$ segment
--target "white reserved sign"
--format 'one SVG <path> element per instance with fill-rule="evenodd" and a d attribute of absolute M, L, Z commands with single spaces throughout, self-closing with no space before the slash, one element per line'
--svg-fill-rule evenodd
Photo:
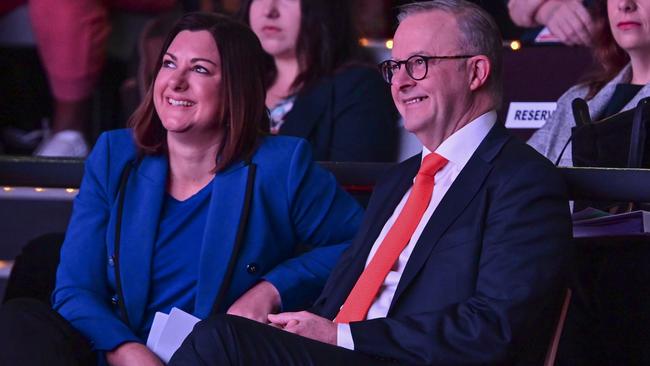
<path fill-rule="evenodd" d="M 544 125 L 545 121 L 552 115 L 556 108 L 556 102 L 511 102 L 509 106 L 506 122 L 506 127 L 516 129 L 532 128 L 534 129 L 539 128 Z"/>

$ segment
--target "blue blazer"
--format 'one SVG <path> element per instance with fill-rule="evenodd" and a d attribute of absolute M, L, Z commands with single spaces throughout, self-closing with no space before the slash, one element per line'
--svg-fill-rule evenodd
<path fill-rule="evenodd" d="M 571 224 L 565 184 L 552 164 L 525 144 L 510 137 L 501 125 L 495 125 L 451 186 L 426 226 L 407 263 L 386 317 L 350 323 L 355 350 L 408 364 L 447 365 L 503 365 L 521 361 L 523 353 L 545 351 L 555 319 L 547 318 L 562 300 L 566 270 L 572 255 Z M 323 317 L 334 318 L 364 268 L 371 247 L 402 197 L 412 184 L 422 158 L 418 155 L 393 168 L 376 187 L 370 200 L 361 228 L 351 247 L 344 253 L 312 310 Z M 525 364 L 542 364 L 538 359 Z"/>
<path fill-rule="evenodd" d="M 231 256 L 243 205 L 249 167 L 241 161 L 217 174 L 213 181 L 204 239 L 200 255 L 194 315 L 202 318 L 208 316 L 221 286 L 228 285 L 223 311 L 248 289 L 263 278 L 269 281 L 280 291 L 283 309 L 288 310 L 304 307 L 316 298 L 340 254 L 348 245 L 360 223 L 361 209 L 355 201 L 339 188 L 333 176 L 313 163 L 308 144 L 300 139 L 288 137 L 266 137 L 251 159 L 257 168 L 248 223 L 231 282 L 225 285 L 222 281 Z M 115 302 L 116 288 L 112 257 L 114 248 L 117 207 L 116 200 L 120 176 L 125 166 L 136 161 L 137 155 L 130 129 L 103 133 L 85 164 L 85 172 L 62 249 L 53 299 L 55 309 L 88 338 L 97 350 L 109 350 L 126 341 L 141 341 L 133 334 L 142 324 L 150 286 L 152 258 L 168 174 L 168 158 L 164 155 L 146 156 L 133 167 L 127 182 L 121 231 L 120 268 L 125 303 L 132 330 L 120 320 Z"/>

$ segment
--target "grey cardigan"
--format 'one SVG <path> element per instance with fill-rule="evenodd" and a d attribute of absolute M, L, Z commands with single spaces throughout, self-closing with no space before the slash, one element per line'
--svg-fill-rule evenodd
<path fill-rule="evenodd" d="M 539 130 L 528 140 L 528 144 L 541 153 L 554 163 L 570 137 L 572 127 L 576 125 L 573 116 L 571 103 L 576 97 L 584 98 L 588 90 L 584 84 L 579 84 L 571 88 L 561 96 L 557 103 L 557 108 L 553 114 Z M 615 90 L 617 84 L 630 82 L 632 74 L 631 65 L 627 64 L 618 75 L 604 86 L 592 99 L 587 102 L 592 120 L 597 120 L 609 102 Z M 650 95 L 650 84 L 647 84 L 623 107 L 622 111 L 634 108 L 639 100 Z M 570 142 L 560 160 L 559 166 L 573 166 L 572 157 L 572 146 Z"/>

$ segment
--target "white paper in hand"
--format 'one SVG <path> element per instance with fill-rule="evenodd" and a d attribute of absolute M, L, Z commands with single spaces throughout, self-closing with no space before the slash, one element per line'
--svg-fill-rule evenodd
<path fill-rule="evenodd" d="M 169 315 L 161 312 L 156 312 L 147 340 L 146 346 L 153 351 L 155 350 L 160 337 L 168 319 Z"/>
<path fill-rule="evenodd" d="M 158 341 L 153 351 L 163 362 L 168 363 L 175 351 L 180 347 L 182 343 L 192 330 L 195 324 L 200 321 L 200 319 L 177 308 L 173 308 L 170 313 L 158 340 Z"/>

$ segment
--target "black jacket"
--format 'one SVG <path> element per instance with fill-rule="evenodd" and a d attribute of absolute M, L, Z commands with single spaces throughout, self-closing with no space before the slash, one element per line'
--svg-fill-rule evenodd
<path fill-rule="evenodd" d="M 397 113 L 390 95 L 389 86 L 382 79 L 378 72 L 367 66 L 349 66 L 331 76 L 323 78 L 316 84 L 300 93 L 280 130 L 280 134 L 306 138 L 313 147 L 315 161 L 365 161 L 370 162 L 395 161 L 397 154 Z"/>

